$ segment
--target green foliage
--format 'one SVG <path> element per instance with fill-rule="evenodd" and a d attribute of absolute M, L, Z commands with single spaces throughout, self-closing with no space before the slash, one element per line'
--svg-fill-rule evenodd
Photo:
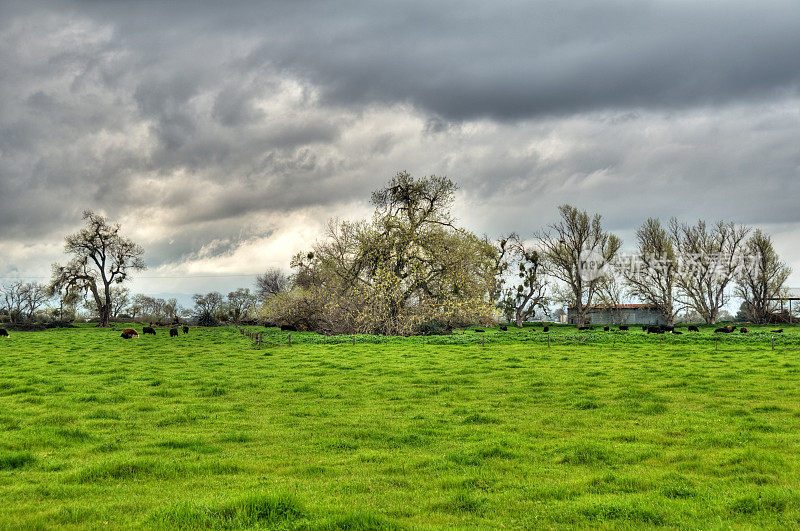
<path fill-rule="evenodd" d="M 198 318 L 198 326 L 207 327 L 212 327 L 219 326 L 219 322 L 214 316 L 211 312 L 206 310 L 201 313 Z"/>
<path fill-rule="evenodd" d="M 421 323 L 435 319 L 451 326 L 467 323 L 489 323 L 494 309 L 490 296 L 494 285 L 496 251 L 492 245 L 454 224 L 450 211 L 456 186 L 448 178 L 433 176 L 417 179 L 401 171 L 385 187 L 372 194 L 375 211 L 372 220 L 329 222 L 325 237 L 313 246 L 313 252 L 297 254 L 291 262 L 294 270 L 292 290 L 271 296 L 264 304 L 264 320 L 281 324 L 290 324 L 302 329 L 338 334 L 365 333 L 391 335 L 410 335 Z"/>

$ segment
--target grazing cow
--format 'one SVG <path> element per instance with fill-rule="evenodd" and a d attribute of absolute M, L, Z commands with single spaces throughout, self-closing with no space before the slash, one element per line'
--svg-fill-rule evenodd
<path fill-rule="evenodd" d="M 189 327 L 185 325 L 183 327 L 183 332 L 184 334 L 188 334 L 189 332 Z"/>
<path fill-rule="evenodd" d="M 625 325 L 620 325 L 619 328 L 620 331 L 627 331 L 629 330 L 629 326 Z"/>
<path fill-rule="evenodd" d="M 504 325 L 505 326 L 500 326 L 500 330 L 503 331 L 507 331 L 508 329 L 508 327 Z"/>
<path fill-rule="evenodd" d="M 743 327 L 739 329 L 740 333 L 748 333 L 749 331 L 749 329 Z"/>
<path fill-rule="evenodd" d="M 674 326 L 662 325 L 660 325 L 660 328 L 665 332 L 674 332 Z"/>
<path fill-rule="evenodd" d="M 648 331 L 649 329 L 650 328 L 646 325 L 645 325 L 641 327 L 642 329 L 642 331 Z"/>
<path fill-rule="evenodd" d="M 722 328 L 718 328 L 713 331 L 716 333 L 732 333 L 735 329 L 735 328 L 731 326 L 727 326 Z"/>
<path fill-rule="evenodd" d="M 486 331 L 483 329 L 477 329 L 477 328 L 473 331 L 475 332 L 477 332 L 482 333 Z"/>
<path fill-rule="evenodd" d="M 156 331 L 155 330 L 152 326 L 147 326 L 149 327 L 143 327 L 143 334 L 147 335 L 148 334 L 156 335 Z"/>
<path fill-rule="evenodd" d="M 675 335 L 682 335 L 682 332 L 673 330 L 672 333 Z"/>
<path fill-rule="evenodd" d="M 605 326 L 603 329 L 603 331 L 607 331 L 606 332 L 610 331 L 610 327 L 609 326 Z"/>
<path fill-rule="evenodd" d="M 664 329 L 663 329 L 659 326 L 650 326 L 652 327 L 648 327 L 647 332 L 649 334 L 664 334 Z"/>
<path fill-rule="evenodd" d="M 179 334 L 177 328 L 171 328 L 169 332 L 171 338 L 173 337 L 177 337 Z"/>
<path fill-rule="evenodd" d="M 0 337 L 10 338 L 8 331 L 5 329 L 0 329 Z"/>
<path fill-rule="evenodd" d="M 591 330 L 591 327 L 589 326 L 578 326 L 577 329 L 578 330 L 580 331 Z"/>
<path fill-rule="evenodd" d="M 783 329 L 777 329 L 775 330 L 770 331 L 773 333 L 783 333 Z"/>
<path fill-rule="evenodd" d="M 136 330 L 132 329 L 127 329 L 127 328 L 122 331 L 121 337 L 125 339 L 138 338 L 139 336 Z"/>
<path fill-rule="evenodd" d="M 280 327 L 281 331 L 296 332 L 297 330 L 297 328 L 295 326 L 291 325 L 281 325 Z"/>
<path fill-rule="evenodd" d="M 549 332 L 549 326 L 545 326 L 543 329 L 543 332 Z"/>
<path fill-rule="evenodd" d="M 699 328 L 696 326 L 691 325 L 688 327 L 688 331 L 691 332 L 699 332 Z"/>

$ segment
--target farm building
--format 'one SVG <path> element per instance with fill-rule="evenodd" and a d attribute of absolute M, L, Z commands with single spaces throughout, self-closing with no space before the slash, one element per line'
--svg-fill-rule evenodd
<path fill-rule="evenodd" d="M 591 307 L 587 316 L 588 324 L 611 325 L 626 324 L 630 325 L 667 324 L 666 320 L 653 305 L 639 303 L 637 304 L 622 304 L 615 306 L 596 305 Z M 576 312 L 574 308 L 569 308 L 567 318 L 569 324 L 577 324 Z"/>

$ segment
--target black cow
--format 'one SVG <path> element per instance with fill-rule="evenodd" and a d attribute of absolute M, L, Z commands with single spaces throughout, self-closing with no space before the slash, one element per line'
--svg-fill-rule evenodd
<path fill-rule="evenodd" d="M 647 328 L 647 333 L 650 334 L 664 334 L 664 330 L 659 326 L 652 326 Z"/>
<path fill-rule="evenodd" d="M 150 326 L 146 327 L 143 327 L 143 333 L 144 335 L 151 334 L 155 336 L 156 334 L 156 332 L 154 328 Z"/>
<path fill-rule="evenodd" d="M 727 326 L 722 328 L 718 328 L 713 331 L 716 333 L 730 333 L 732 332 L 736 329 L 730 326 Z"/>
<path fill-rule="evenodd" d="M 508 329 L 508 327 L 504 325 L 502 326 L 500 326 L 500 330 L 503 331 L 507 331 Z"/>
<path fill-rule="evenodd" d="M 582 331 L 591 330 L 591 327 L 589 326 L 579 326 L 578 325 L 577 330 Z"/>
<path fill-rule="evenodd" d="M 664 325 L 660 325 L 660 328 L 665 332 L 674 332 L 674 326 Z"/>
<path fill-rule="evenodd" d="M 10 338 L 8 331 L 5 329 L 0 329 L 0 337 L 3 337 Z"/>
<path fill-rule="evenodd" d="M 619 328 L 620 331 L 627 331 L 629 330 L 629 326 L 625 325 L 620 325 Z"/>
<path fill-rule="evenodd" d="M 773 333 L 783 333 L 783 329 L 779 329 L 775 330 L 770 331 Z"/>
<path fill-rule="evenodd" d="M 743 327 L 739 329 L 740 333 L 748 333 L 749 331 L 749 329 Z"/>
<path fill-rule="evenodd" d="M 189 327 L 185 325 L 184 325 L 182 329 L 184 334 L 188 334 L 189 332 Z"/>
<path fill-rule="evenodd" d="M 672 333 L 675 335 L 682 335 L 682 332 L 673 330 Z"/>
<path fill-rule="evenodd" d="M 549 326 L 545 326 L 543 329 L 543 332 L 549 332 Z"/>
<path fill-rule="evenodd" d="M 605 326 L 603 329 L 603 331 L 607 331 L 606 332 L 610 331 L 610 327 L 609 326 Z"/>
<path fill-rule="evenodd" d="M 171 328 L 169 332 L 170 333 L 170 337 L 177 337 L 179 334 L 177 328 Z"/>
<path fill-rule="evenodd" d="M 645 325 L 641 327 L 642 329 L 642 331 L 648 331 L 649 327 L 646 325 Z"/>
<path fill-rule="evenodd" d="M 281 331 L 296 332 L 297 330 L 297 328 L 295 326 L 291 325 L 281 325 L 281 328 L 280 326 Z"/>
<path fill-rule="evenodd" d="M 473 331 L 475 332 L 482 333 L 486 331 L 483 329 L 477 329 L 477 328 Z"/>
<path fill-rule="evenodd" d="M 696 326 L 691 325 L 688 327 L 688 331 L 691 332 L 699 332 L 699 328 Z"/>

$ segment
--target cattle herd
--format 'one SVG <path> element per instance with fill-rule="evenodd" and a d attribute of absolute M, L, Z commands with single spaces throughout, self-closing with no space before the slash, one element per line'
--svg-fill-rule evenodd
<path fill-rule="evenodd" d="M 660 334 L 671 333 L 680 336 L 683 332 L 676 330 L 674 326 L 662 325 L 644 325 L 641 329 L 649 334 Z M 748 333 L 751 331 L 744 327 L 739 328 L 729 325 L 714 330 L 715 333 L 732 333 L 737 331 L 740 333 Z M 121 337 L 125 339 L 139 338 L 138 332 L 134 329 L 127 328 L 122 331 Z M 143 327 L 142 331 L 144 335 L 156 335 L 156 330 L 151 322 L 149 326 Z M 170 337 L 177 337 L 179 332 L 177 327 L 171 327 L 169 331 Z M 298 331 L 295 327 L 287 325 L 280 326 L 282 331 Z M 0 328 L 0 338 L 9 338 L 10 336 L 6 329 Z M 697 326 L 689 325 L 687 329 L 690 332 L 701 332 Z M 629 327 L 626 325 L 619 325 L 618 331 L 628 331 Z M 592 326 L 579 326 L 577 330 L 591 330 Z M 184 334 L 189 334 L 189 326 L 183 325 L 182 330 Z M 616 331 L 608 326 L 604 326 L 602 330 L 607 332 Z M 770 330 L 773 333 L 783 333 L 783 329 Z M 500 331 L 508 331 L 507 326 L 500 326 Z M 541 331 L 548 332 L 550 327 L 546 326 Z M 474 329 L 474 332 L 486 332 L 482 329 Z M 168 326 L 159 323 L 158 326 Z M 529 329 L 532 331 L 538 331 L 535 329 Z"/>
<path fill-rule="evenodd" d="M 124 339 L 140 338 L 138 332 L 134 329 L 127 328 L 122 331 L 121 337 Z M 156 335 L 156 331 L 151 322 L 150 326 L 143 327 L 142 331 L 144 335 Z M 177 327 L 171 327 L 169 331 L 170 337 L 176 337 L 180 334 Z M 189 327 L 183 324 L 182 330 L 184 334 L 189 334 Z"/>

